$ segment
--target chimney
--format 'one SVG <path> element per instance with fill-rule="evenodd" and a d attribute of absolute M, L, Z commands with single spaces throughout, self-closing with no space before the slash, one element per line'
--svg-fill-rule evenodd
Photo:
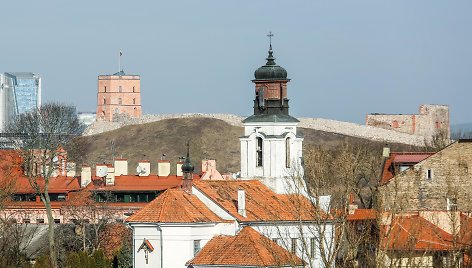
<path fill-rule="evenodd" d="M 356 209 L 358 209 L 358 205 L 355 203 L 354 198 L 354 194 L 351 192 L 349 196 L 349 201 L 348 214 L 354 214 Z"/>
<path fill-rule="evenodd" d="M 142 160 L 138 162 L 138 165 L 136 171 L 139 177 L 140 176 L 149 176 L 151 168 L 150 161 L 146 160 Z"/>
<path fill-rule="evenodd" d="M 128 163 L 127 159 L 115 159 L 114 163 L 115 171 L 115 176 L 128 175 Z"/>
<path fill-rule="evenodd" d="M 170 175 L 170 161 L 168 160 L 158 160 L 157 165 L 158 167 L 158 171 L 156 175 L 165 177 Z"/>
<path fill-rule="evenodd" d="M 390 148 L 388 144 L 386 144 L 383 149 L 383 155 L 381 155 L 385 158 L 389 158 L 390 156 Z"/>
<path fill-rule="evenodd" d="M 327 196 L 319 196 L 318 200 L 318 204 L 319 208 L 326 212 L 329 212 L 330 210 L 330 206 L 331 196 L 329 195 L 325 195 Z"/>
<path fill-rule="evenodd" d="M 81 178 L 80 182 L 81 184 L 81 188 L 86 187 L 91 181 L 91 167 L 89 166 L 84 166 L 86 165 L 82 166 L 81 174 Z"/>
<path fill-rule="evenodd" d="M 107 174 L 105 178 L 106 185 L 114 185 L 115 179 L 115 168 L 113 167 L 108 167 L 107 172 Z"/>
<path fill-rule="evenodd" d="M 207 160 L 202 160 L 202 173 L 209 172 L 216 170 L 216 160 L 209 159 L 211 160 L 205 159 Z"/>
<path fill-rule="evenodd" d="M 245 194 L 245 190 L 243 189 L 238 189 L 238 193 L 237 191 L 238 197 L 237 204 L 238 210 L 238 214 L 239 214 L 244 217 L 246 217 L 246 212 L 245 203 L 246 199 Z"/>
<path fill-rule="evenodd" d="M 68 162 L 67 165 L 67 171 L 66 176 L 69 177 L 75 177 L 76 175 L 76 164 L 72 162 Z"/>

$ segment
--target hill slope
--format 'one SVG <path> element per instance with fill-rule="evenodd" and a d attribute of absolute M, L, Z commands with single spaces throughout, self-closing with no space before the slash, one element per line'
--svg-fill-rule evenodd
<path fill-rule="evenodd" d="M 198 171 L 200 168 L 200 159 L 216 159 L 219 172 L 237 172 L 240 168 L 240 150 L 239 137 L 243 135 L 243 127 L 231 125 L 220 119 L 199 117 L 187 118 L 169 119 L 143 124 L 125 126 L 115 130 L 95 135 L 81 137 L 78 141 L 82 149 L 79 155 L 74 157 L 78 163 L 87 163 L 93 166 L 97 163 L 112 163 L 112 141 L 114 144 L 115 158 L 128 158 L 130 174 L 134 174 L 138 160 L 151 160 L 151 172 L 155 173 L 157 169 L 157 162 L 164 153 L 172 164 L 172 173 L 175 173 L 175 164 L 180 156 L 185 155 L 186 149 L 185 143 L 189 140 L 190 144 L 191 157 Z M 319 145 L 329 147 L 340 146 L 343 142 L 354 143 L 367 142 L 379 148 L 383 146 L 382 142 L 374 141 L 306 128 L 299 128 L 300 134 L 305 137 L 304 144 L 305 148 L 310 145 Z M 398 145 L 403 147 L 410 148 L 406 145 Z"/>

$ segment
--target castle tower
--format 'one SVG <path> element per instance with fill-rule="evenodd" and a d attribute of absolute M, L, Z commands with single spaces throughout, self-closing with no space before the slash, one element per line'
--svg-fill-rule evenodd
<path fill-rule="evenodd" d="M 140 75 L 135 75 L 125 74 L 123 70 L 112 75 L 98 75 L 97 111 L 96 116 L 98 122 L 101 120 L 108 121 L 113 121 L 113 118 L 117 115 L 126 115 L 130 117 L 137 118 L 141 117 L 142 112 L 140 90 Z"/>
<path fill-rule="evenodd" d="M 260 179 L 269 187 L 277 193 L 300 193 L 303 187 L 297 187 L 304 184 L 301 179 L 303 178 L 303 169 L 301 163 L 303 138 L 297 136 L 297 127 L 299 120 L 289 115 L 289 101 L 287 93 L 287 84 L 290 80 L 287 76 L 287 71 L 276 64 L 271 44 L 270 46 L 266 64 L 255 71 L 255 77 L 252 81 L 255 85 L 254 114 L 243 121 L 245 132 L 244 136 L 240 138 L 241 150 L 241 179 Z M 297 184 L 296 180 L 301 180 L 301 184 Z"/>

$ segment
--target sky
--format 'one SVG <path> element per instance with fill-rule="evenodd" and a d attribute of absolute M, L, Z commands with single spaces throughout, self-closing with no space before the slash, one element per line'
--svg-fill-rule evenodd
<path fill-rule="evenodd" d="M 272 41 L 276 62 L 287 70 L 290 81 L 288 90 L 292 115 L 298 117 L 319 117 L 363 124 L 367 113 L 417 113 L 420 104 L 448 104 L 452 124 L 472 122 L 472 1 L 414 0 L 380 1 L 376 0 L 336 1 L 278 1 L 274 0 L 230 1 L 203 0 L 193 1 L 109 1 L 18 0 L 2 2 L 2 37 L 0 43 L 0 72 L 13 72 L 26 71 L 41 74 L 42 80 L 43 100 L 73 104 L 82 112 L 94 112 L 96 108 L 97 75 L 117 73 L 119 49 L 123 50 L 122 67 L 126 73 L 141 75 L 142 106 L 144 114 L 193 113 L 229 113 L 246 116 L 252 113 L 253 86 L 254 70 L 265 64 L 269 42 L 266 34 L 271 30 L 274 35 Z"/>

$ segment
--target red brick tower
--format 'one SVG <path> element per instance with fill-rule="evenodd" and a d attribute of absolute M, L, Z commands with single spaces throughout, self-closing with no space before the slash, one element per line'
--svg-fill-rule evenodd
<path fill-rule="evenodd" d="M 97 111 L 96 116 L 97 121 L 113 121 L 114 115 L 126 115 L 130 117 L 137 118 L 141 117 L 142 113 L 140 90 L 140 75 L 133 75 L 125 74 L 122 70 L 112 75 L 98 75 Z"/>

